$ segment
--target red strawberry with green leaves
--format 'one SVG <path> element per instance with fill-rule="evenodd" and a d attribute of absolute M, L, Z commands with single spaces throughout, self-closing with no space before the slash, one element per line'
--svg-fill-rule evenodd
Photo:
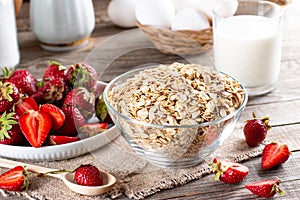
<path fill-rule="evenodd" d="M 98 96 L 95 101 L 95 113 L 97 118 L 102 122 L 113 123 L 113 122 L 109 114 L 105 103 L 103 98 L 103 94 L 102 94 Z"/>
<path fill-rule="evenodd" d="M 51 116 L 52 122 L 52 129 L 56 131 L 64 124 L 65 119 L 65 115 L 63 111 L 58 107 L 52 104 L 44 104 L 40 106 L 40 110 L 44 112 L 49 114 Z"/>
<path fill-rule="evenodd" d="M 279 178 L 274 180 L 267 180 L 259 181 L 254 183 L 246 184 L 245 187 L 254 194 L 258 196 L 266 198 L 270 198 L 275 196 L 275 194 L 279 193 L 280 195 L 284 195 L 284 194 L 283 190 L 279 188 L 280 182 Z"/>
<path fill-rule="evenodd" d="M 216 174 L 215 176 L 215 180 L 219 180 L 225 183 L 234 184 L 240 183 L 244 178 L 248 175 L 249 171 L 248 167 L 245 166 L 241 164 L 237 163 L 231 161 L 226 159 L 214 158 L 213 162 L 209 165 L 213 168 L 212 172 Z"/>
<path fill-rule="evenodd" d="M 20 98 L 20 94 L 18 88 L 12 83 L 8 82 L 4 82 L 0 81 L 0 113 L 2 113 L 6 111 L 8 112 L 19 99 Z"/>
<path fill-rule="evenodd" d="M 78 141 L 79 139 L 78 137 L 62 136 L 54 135 L 50 135 L 49 140 L 48 144 L 49 143 L 51 145 L 58 145 L 70 143 Z"/>
<path fill-rule="evenodd" d="M 103 185 L 103 178 L 101 173 L 98 168 L 92 165 L 82 165 L 75 170 L 74 180 L 77 184 L 85 186 L 99 186 Z"/>
<path fill-rule="evenodd" d="M 266 145 L 263 150 L 262 155 L 262 160 L 261 165 L 264 170 L 266 170 L 274 168 L 284 163 L 288 160 L 291 153 L 287 145 L 283 144 L 275 143 L 277 142 L 273 142 L 271 143 Z"/>
<path fill-rule="evenodd" d="M 38 105 L 35 100 L 31 97 L 26 97 L 22 99 L 15 105 L 15 111 L 18 116 L 20 116 L 25 112 L 29 110 L 37 110 L 39 109 Z"/>
<path fill-rule="evenodd" d="M 244 133 L 246 141 L 246 142 L 250 147 L 254 147 L 259 145 L 266 137 L 268 131 L 271 127 L 269 124 L 269 117 L 264 117 L 260 119 L 259 120 L 253 112 L 253 119 L 247 121 L 244 127 Z"/>
<path fill-rule="evenodd" d="M 0 175 L 0 189 L 11 191 L 21 191 L 28 188 L 29 184 L 28 177 L 28 172 L 21 166 L 17 166 L 7 171 Z"/>
<path fill-rule="evenodd" d="M 96 83 L 98 79 L 98 76 L 96 70 L 91 66 L 85 63 L 79 63 L 72 65 L 68 70 L 66 76 L 66 80 L 71 88 L 75 88 L 82 87 L 86 88 L 90 91 L 92 92 L 96 92 L 97 91 L 97 87 Z"/>
<path fill-rule="evenodd" d="M 25 136 L 27 140 L 32 146 L 36 148 L 41 147 L 44 142 L 46 139 L 52 127 L 52 120 L 51 116 L 47 113 L 43 111 L 39 110 L 37 111 L 33 110 L 29 110 L 21 115 L 19 119 L 19 125 L 21 130 Z"/>
<path fill-rule="evenodd" d="M 37 84 L 37 79 L 28 71 L 23 69 L 15 70 L 9 70 L 5 68 L 3 71 L 5 82 L 10 82 L 14 84 L 18 89 L 20 93 L 30 96 L 36 93 L 37 89 L 36 82 Z"/>
<path fill-rule="evenodd" d="M 66 95 L 68 91 L 68 88 L 66 84 L 63 80 L 64 79 L 57 77 L 59 78 L 54 78 L 48 81 L 42 81 L 38 83 L 38 89 L 37 93 L 39 93 L 39 95 L 35 95 L 40 98 L 41 98 L 43 102 L 48 103 L 59 105 Z"/>
<path fill-rule="evenodd" d="M 60 63 L 53 61 L 49 61 L 49 64 L 45 70 L 43 76 L 43 81 L 49 81 L 58 78 L 63 80 L 64 82 L 66 78 L 66 76 L 67 68 L 60 64 Z"/>
<path fill-rule="evenodd" d="M 8 113 L 7 115 L 5 111 L 1 116 L 0 119 L 0 144 L 17 145 L 22 145 L 25 140 L 25 138 L 19 126 L 16 118 L 15 113 Z"/>

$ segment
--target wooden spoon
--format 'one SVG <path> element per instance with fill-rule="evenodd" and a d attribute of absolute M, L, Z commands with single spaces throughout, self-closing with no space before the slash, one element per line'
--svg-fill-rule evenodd
<path fill-rule="evenodd" d="M 103 177 L 103 185 L 101 186 L 85 186 L 74 183 L 74 172 L 51 173 L 47 173 L 48 172 L 56 171 L 59 169 L 54 169 L 33 165 L 24 163 L 5 159 L 0 158 L 0 166 L 2 167 L 9 168 L 13 168 L 17 166 L 26 166 L 26 170 L 38 173 L 46 173 L 46 174 L 45 175 L 61 179 L 67 186 L 69 189 L 77 193 L 90 196 L 99 195 L 108 192 L 116 182 L 116 178 L 112 175 L 108 173 L 104 172 L 101 172 L 101 173 Z"/>

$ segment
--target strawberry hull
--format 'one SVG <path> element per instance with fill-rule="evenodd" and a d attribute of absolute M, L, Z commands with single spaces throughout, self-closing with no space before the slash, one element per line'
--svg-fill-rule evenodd
<path fill-rule="evenodd" d="M 247 184 L 244 187 L 254 194 L 261 197 L 268 198 L 274 197 L 278 192 L 281 196 L 282 195 L 285 193 L 279 188 L 280 180 L 278 179 L 274 179 L 276 180 L 264 180 L 253 183 Z"/>
<path fill-rule="evenodd" d="M 216 173 L 215 180 L 219 180 L 225 183 L 231 184 L 235 184 L 239 183 L 248 175 L 249 171 L 248 167 L 245 166 L 241 164 L 233 162 L 229 160 L 225 159 L 215 158 L 211 164 L 209 165 L 211 165 L 213 169 L 213 173 Z"/>

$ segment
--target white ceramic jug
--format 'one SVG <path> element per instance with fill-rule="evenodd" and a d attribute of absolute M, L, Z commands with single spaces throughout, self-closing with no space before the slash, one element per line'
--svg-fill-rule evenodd
<path fill-rule="evenodd" d="M 2 68 L 4 67 L 13 68 L 19 63 L 20 59 L 20 55 L 18 46 L 17 33 L 16 21 L 14 4 L 14 0 L 0 0 L 0 74 L 2 74 Z"/>
<path fill-rule="evenodd" d="M 30 17 L 31 27 L 33 32 L 39 41 L 42 48 L 52 51 L 66 51 L 76 49 L 86 45 L 89 41 L 89 38 L 95 26 L 95 21 L 94 10 L 92 0 L 30 0 Z"/>

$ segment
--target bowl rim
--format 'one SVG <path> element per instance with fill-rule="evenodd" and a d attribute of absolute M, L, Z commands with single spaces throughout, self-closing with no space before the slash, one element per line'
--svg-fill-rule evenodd
<path fill-rule="evenodd" d="M 157 65 L 151 65 L 153 66 L 142 67 L 133 69 L 126 72 L 116 77 L 109 82 L 106 86 L 103 93 L 103 98 L 108 110 L 110 110 L 116 115 L 119 117 L 123 118 L 123 119 L 132 123 L 141 125 L 147 127 L 157 128 L 162 129 L 168 128 L 172 129 L 193 128 L 203 127 L 215 124 L 218 124 L 231 118 L 241 112 L 245 108 L 248 101 L 248 94 L 244 85 L 236 79 L 228 74 L 225 73 L 221 71 L 216 70 L 217 72 L 230 78 L 236 81 L 241 87 L 244 91 L 244 97 L 243 101 L 239 107 L 231 113 L 230 114 L 212 121 L 197 124 L 187 125 L 163 125 L 150 123 L 137 120 L 126 116 L 120 113 L 112 107 L 108 100 L 107 96 L 109 88 L 118 80 L 122 78 L 131 74 L 136 74 L 136 72 L 152 68 L 157 67 Z"/>

